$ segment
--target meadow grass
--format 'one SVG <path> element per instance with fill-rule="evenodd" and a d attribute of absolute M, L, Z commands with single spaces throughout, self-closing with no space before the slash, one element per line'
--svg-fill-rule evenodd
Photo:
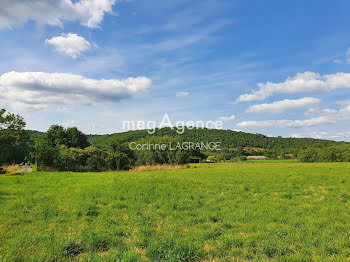
<path fill-rule="evenodd" d="M 0 176 L 0 261 L 68 261 L 72 260 L 91 261 L 342 261 L 350 260 L 350 163 L 319 163 L 315 164 L 267 162 L 208 164 L 195 165 L 197 168 L 143 172 L 81 173 L 36 172 L 22 176 Z"/>

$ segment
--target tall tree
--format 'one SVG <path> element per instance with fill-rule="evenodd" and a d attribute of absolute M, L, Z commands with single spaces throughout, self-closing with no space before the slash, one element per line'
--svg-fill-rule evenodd
<path fill-rule="evenodd" d="M 7 113 L 5 109 L 1 109 L 0 112 L 0 164 L 6 164 L 19 163 L 24 162 L 29 152 L 29 144 L 30 140 L 29 136 L 27 132 L 24 128 L 26 124 L 22 116 L 15 114 L 11 113 Z"/>
<path fill-rule="evenodd" d="M 65 128 L 59 125 L 52 125 L 47 132 L 46 136 L 48 145 L 51 147 L 59 147 L 63 145 L 67 147 L 68 148 L 79 148 L 83 149 L 89 146 L 90 145 L 87 139 L 87 136 L 82 132 L 75 127 L 65 129 Z"/>
<path fill-rule="evenodd" d="M 83 149 L 91 145 L 89 143 L 86 135 L 75 127 L 71 127 L 73 128 L 67 128 L 66 131 L 68 141 L 68 147 L 72 147 L 79 148 Z"/>
<path fill-rule="evenodd" d="M 12 113 L 6 113 L 6 110 L 4 109 L 0 109 L 0 130 L 6 129 L 13 130 L 23 130 L 26 125 L 26 124 L 22 116 L 17 115 Z"/>
<path fill-rule="evenodd" d="M 66 131 L 63 126 L 57 125 L 52 125 L 46 133 L 47 143 L 50 147 L 59 147 L 62 145 L 63 145 L 67 146 L 68 142 Z"/>

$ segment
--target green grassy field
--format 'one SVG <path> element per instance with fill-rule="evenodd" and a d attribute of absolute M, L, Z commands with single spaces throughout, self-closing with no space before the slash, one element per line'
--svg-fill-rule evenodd
<path fill-rule="evenodd" d="M 94 261 L 254 261 L 342 261 L 350 259 L 350 163 L 331 164 L 325 163 L 314 164 L 266 162 L 262 163 L 246 163 L 200 165 L 192 169 L 145 172 L 83 173 L 35 173 L 12 177 L 0 176 L 0 261 L 67 261 L 71 260 Z"/>

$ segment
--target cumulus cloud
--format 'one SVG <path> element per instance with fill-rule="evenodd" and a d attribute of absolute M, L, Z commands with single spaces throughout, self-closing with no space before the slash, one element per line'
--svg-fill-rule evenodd
<path fill-rule="evenodd" d="M 336 104 L 343 105 L 350 105 L 350 99 L 348 100 L 342 100 L 336 101 Z"/>
<path fill-rule="evenodd" d="M 321 100 L 316 98 L 306 97 L 305 98 L 294 100 L 284 99 L 286 100 L 279 101 L 269 104 L 262 104 L 250 106 L 246 111 L 246 112 L 253 113 L 281 113 L 287 110 L 289 110 L 314 106 L 322 102 L 321 101 Z"/>
<path fill-rule="evenodd" d="M 97 28 L 102 21 L 105 13 L 112 13 L 112 7 L 116 2 L 116 0 L 81 0 L 79 1 L 65 0 L 2 0 L 0 4 L 0 28 L 8 28 L 14 25 L 27 22 L 29 19 L 37 22 L 54 26 L 62 26 L 64 21 L 74 21 L 78 20 L 81 24 L 90 28 Z"/>
<path fill-rule="evenodd" d="M 340 141 L 345 139 L 349 137 L 347 133 L 342 132 L 338 132 L 334 135 L 335 134 L 329 134 L 328 132 L 322 131 L 311 132 L 303 134 L 293 134 L 289 137 L 300 138 L 312 138 L 321 139 L 334 140 L 338 140 Z"/>
<path fill-rule="evenodd" d="M 325 124 L 329 124 L 336 123 L 342 121 L 346 121 L 350 119 L 350 105 L 343 108 L 338 111 L 333 109 L 325 110 L 320 111 L 322 115 L 318 117 L 302 120 L 277 120 L 255 121 L 244 121 L 237 124 L 237 126 L 241 128 L 258 127 L 268 128 L 272 127 L 287 128 L 295 128 L 310 127 Z"/>
<path fill-rule="evenodd" d="M 321 91 L 326 91 L 334 89 L 345 88 L 350 88 L 350 73 L 340 73 L 325 75 L 321 75 L 317 73 L 311 72 L 297 73 L 296 76 L 287 78 L 284 82 L 276 83 L 269 82 L 263 83 L 257 83 L 258 89 L 249 94 L 240 95 L 236 102 L 243 102 L 250 101 L 263 100 L 268 97 L 276 93 L 280 93 L 289 94 L 310 92 Z"/>
<path fill-rule="evenodd" d="M 176 95 L 178 97 L 184 97 L 189 96 L 190 93 L 188 92 L 181 91 L 183 92 L 177 92 Z"/>
<path fill-rule="evenodd" d="M 0 76 L 0 102 L 7 103 L 12 107 L 22 110 L 33 109 L 45 109 L 50 105 L 67 105 L 78 104 L 89 105 L 104 102 L 118 102 L 121 100 L 143 92 L 151 87 L 151 80 L 145 77 L 128 78 L 120 80 L 116 79 L 105 79 L 97 80 L 84 77 L 80 75 L 56 73 L 32 72 L 9 72 Z"/>
<path fill-rule="evenodd" d="M 231 121 L 235 120 L 236 116 L 234 115 L 230 116 L 226 116 L 220 117 L 217 119 L 220 121 Z"/>
<path fill-rule="evenodd" d="M 309 133 L 309 136 L 312 137 L 319 139 L 326 139 L 328 135 L 328 132 L 322 131 L 320 132 L 313 132 Z"/>
<path fill-rule="evenodd" d="M 242 128 L 253 127 L 265 127 L 263 128 L 269 127 L 290 128 L 294 128 L 307 127 L 328 123 L 332 123 L 335 121 L 329 121 L 331 120 L 325 117 L 317 117 L 319 118 L 314 118 L 303 120 L 278 120 L 256 121 L 244 121 L 237 124 L 237 126 Z"/>
<path fill-rule="evenodd" d="M 325 115 L 334 114 L 338 112 L 337 110 L 329 108 L 324 109 L 314 108 L 309 108 L 305 113 L 305 115 L 309 116 L 316 115 Z"/>
<path fill-rule="evenodd" d="M 63 34 L 60 36 L 54 37 L 50 39 L 45 39 L 45 43 L 53 46 L 58 52 L 63 53 L 70 56 L 74 58 L 77 58 L 81 53 L 90 49 L 91 45 L 86 39 L 82 37 L 72 33 L 67 33 L 69 34 Z"/>

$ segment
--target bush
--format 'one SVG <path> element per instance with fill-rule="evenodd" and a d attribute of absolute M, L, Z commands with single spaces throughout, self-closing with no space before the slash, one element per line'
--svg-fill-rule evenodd
<path fill-rule="evenodd" d="M 309 148 L 311 149 L 307 149 L 300 152 L 299 156 L 299 160 L 302 162 L 315 162 L 320 161 L 319 153 L 319 149 L 315 148 Z"/>
<path fill-rule="evenodd" d="M 91 171 L 95 172 L 109 170 L 127 170 L 132 168 L 134 164 L 134 156 L 132 151 L 126 146 L 121 144 L 116 141 L 112 141 L 102 147 L 104 148 L 89 147 L 83 149 L 79 148 L 69 148 L 63 144 L 59 147 L 52 147 L 47 140 L 43 139 L 37 146 L 37 162 L 40 169 L 48 169 L 52 168 L 61 171 Z"/>
<path fill-rule="evenodd" d="M 136 145 L 149 145 L 149 147 L 144 147 L 140 149 L 135 149 L 135 162 L 136 166 L 162 165 L 166 164 L 175 165 L 179 165 L 188 163 L 194 158 L 201 159 L 202 155 L 199 150 L 196 150 L 188 148 L 182 148 L 182 140 L 177 137 L 171 137 L 165 136 L 161 137 L 153 136 L 153 137 L 141 139 L 136 142 Z"/>
<path fill-rule="evenodd" d="M 107 166 L 109 170 L 128 170 L 132 168 L 132 162 L 128 155 L 122 152 L 114 152 L 116 153 L 109 152 L 107 157 L 106 160 Z"/>
<path fill-rule="evenodd" d="M 53 167 L 56 168 L 61 171 L 75 171 L 77 167 L 77 162 L 75 157 L 71 150 L 62 149 L 64 150 L 60 150 L 55 160 L 54 159 Z"/>
<path fill-rule="evenodd" d="M 98 149 L 94 148 L 89 154 L 89 157 L 86 162 L 86 167 L 88 171 L 96 172 L 105 171 L 106 169 L 105 156 L 104 152 Z"/>
<path fill-rule="evenodd" d="M 36 155 L 37 160 L 37 164 L 39 168 L 48 167 L 52 167 L 54 166 L 54 162 L 58 155 L 59 151 L 57 148 L 53 148 L 49 146 L 46 142 L 47 141 L 42 141 L 36 146 L 37 148 L 37 157 Z"/>
<path fill-rule="evenodd" d="M 247 157 L 243 156 L 241 156 L 239 157 L 240 161 L 247 161 Z"/>

